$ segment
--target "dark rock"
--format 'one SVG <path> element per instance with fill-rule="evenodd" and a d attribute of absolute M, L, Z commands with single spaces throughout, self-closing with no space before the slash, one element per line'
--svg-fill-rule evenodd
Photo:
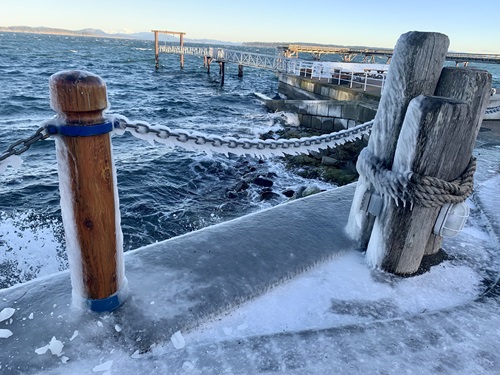
<path fill-rule="evenodd" d="M 271 190 L 263 190 L 260 194 L 261 201 L 262 200 L 269 200 L 281 197 L 276 193 Z"/>
<path fill-rule="evenodd" d="M 230 190 L 232 191 L 227 191 L 226 193 L 226 197 L 230 199 L 234 199 L 238 197 L 238 196 L 237 192 Z"/>
<path fill-rule="evenodd" d="M 240 192 L 245 190 L 249 188 L 249 185 L 247 181 L 243 180 L 236 185 L 234 189 L 236 192 Z"/>
<path fill-rule="evenodd" d="M 308 155 L 303 154 L 301 155 L 294 156 L 291 158 L 293 164 L 313 164 L 317 163 L 317 160 L 314 158 Z"/>
<path fill-rule="evenodd" d="M 305 188 L 302 192 L 302 197 L 305 197 L 316 194 L 322 191 L 321 190 L 321 189 L 315 185 L 311 186 L 309 186 Z"/>
<path fill-rule="evenodd" d="M 258 177 L 253 180 L 253 183 L 259 186 L 265 187 L 269 187 L 273 186 L 273 181 L 270 180 L 266 178 L 260 177 Z"/>
<path fill-rule="evenodd" d="M 282 192 L 282 194 L 288 198 L 291 198 L 295 193 L 295 191 L 291 189 L 287 189 Z"/>
<path fill-rule="evenodd" d="M 300 186 L 302 187 L 299 187 L 292 197 L 291 199 L 294 200 L 294 199 L 298 199 L 302 198 L 303 191 L 307 188 L 304 186 Z"/>
<path fill-rule="evenodd" d="M 265 133 L 260 135 L 260 139 L 264 140 L 271 139 L 275 139 L 274 134 L 273 132 L 267 132 L 269 133 Z"/>
<path fill-rule="evenodd" d="M 343 164 L 344 163 L 334 158 L 327 156 L 323 156 L 321 160 L 321 164 L 324 165 L 328 166 L 341 167 Z"/>

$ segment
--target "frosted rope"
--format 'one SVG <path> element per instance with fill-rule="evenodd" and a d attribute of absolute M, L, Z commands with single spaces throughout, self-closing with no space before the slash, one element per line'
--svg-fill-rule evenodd
<path fill-rule="evenodd" d="M 476 162 L 475 158 L 471 158 L 466 169 L 458 179 L 448 182 L 438 178 L 429 176 L 424 176 L 410 171 L 402 173 L 395 172 L 386 168 L 383 162 L 366 148 L 360 153 L 356 166 L 358 173 L 366 178 L 374 187 L 377 192 L 396 201 L 408 202 L 426 207 L 440 207 L 447 203 L 455 204 L 463 202 L 473 192 L 473 176 L 476 169 Z"/>

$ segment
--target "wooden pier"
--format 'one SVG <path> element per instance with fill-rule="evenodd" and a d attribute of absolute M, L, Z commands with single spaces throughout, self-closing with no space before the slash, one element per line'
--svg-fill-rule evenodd
<path fill-rule="evenodd" d="M 182 50 L 184 43 L 183 37 L 187 33 L 183 32 L 171 31 L 155 30 L 151 30 L 154 34 L 155 40 L 155 66 L 157 70 L 159 67 L 159 35 L 160 33 L 170 35 L 178 35 L 180 40 L 180 47 Z M 180 64 L 181 70 L 184 66 L 184 56 L 181 52 L 180 57 Z"/>
<path fill-rule="evenodd" d="M 363 48 L 333 46 L 315 45 L 290 44 L 277 46 L 278 51 L 286 58 L 298 58 L 299 53 L 308 53 L 312 55 L 315 60 L 319 60 L 322 54 L 336 54 L 342 56 L 343 61 L 349 62 L 359 55 L 363 56 L 363 61 L 369 61 L 374 62 L 376 56 L 386 57 L 388 64 L 393 54 L 393 49 L 383 48 Z M 464 53 L 448 52 L 445 57 L 446 61 L 454 61 L 457 65 L 462 63 L 466 66 L 471 62 L 475 62 L 496 64 L 500 64 L 500 54 L 484 54 Z"/>

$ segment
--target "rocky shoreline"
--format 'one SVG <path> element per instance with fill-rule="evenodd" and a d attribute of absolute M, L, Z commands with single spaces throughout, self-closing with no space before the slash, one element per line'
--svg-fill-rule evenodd
<path fill-rule="evenodd" d="M 236 184 L 226 189 L 225 194 L 228 199 L 236 199 L 242 194 L 247 194 L 247 190 L 252 186 L 257 186 L 260 200 L 270 200 L 285 197 L 291 200 L 305 197 L 322 191 L 313 180 L 319 180 L 339 186 L 348 184 L 357 180 L 356 162 L 360 151 L 367 145 L 367 139 L 360 139 L 337 147 L 333 149 L 329 148 L 316 152 L 294 156 L 289 155 L 282 157 L 286 168 L 299 176 L 312 180 L 310 185 L 303 185 L 294 189 L 277 190 L 273 181 L 277 176 L 275 173 L 269 172 L 263 174 L 258 165 L 265 162 L 259 161 L 256 166 L 246 160 L 241 167 L 242 179 Z M 299 138 L 325 134 L 312 129 L 298 126 L 288 126 L 279 131 L 262 134 L 260 139 L 282 139 Z"/>
<path fill-rule="evenodd" d="M 319 179 L 326 182 L 341 186 L 348 184 L 357 180 L 358 176 L 356 169 L 356 164 L 359 153 L 367 144 L 367 139 L 363 138 L 337 146 L 336 148 L 327 148 L 317 152 L 313 152 L 294 156 L 288 155 L 284 157 L 286 167 L 290 170 L 304 178 Z M 298 126 L 300 127 L 286 127 L 282 130 L 275 132 L 269 132 L 262 135 L 261 139 L 288 139 L 322 135 L 325 133 L 312 129 Z"/>

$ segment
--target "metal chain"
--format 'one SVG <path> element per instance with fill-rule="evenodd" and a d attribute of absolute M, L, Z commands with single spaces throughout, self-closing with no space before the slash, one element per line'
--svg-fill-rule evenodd
<path fill-rule="evenodd" d="M 485 114 L 492 114 L 498 112 L 500 112 L 500 106 L 497 106 L 495 107 L 488 108 L 485 110 Z"/>
<path fill-rule="evenodd" d="M 0 155 L 0 162 L 6 159 L 11 156 L 15 155 L 17 156 L 25 152 L 35 143 L 39 141 L 47 138 L 50 136 L 46 130 L 46 124 L 37 129 L 37 131 L 30 137 L 23 139 L 17 141 L 10 145 L 4 153 Z"/>
<path fill-rule="evenodd" d="M 241 149 L 253 154 L 259 154 L 259 151 L 267 150 L 276 151 L 279 153 L 290 153 L 291 150 L 295 153 L 305 150 L 317 148 L 317 146 L 333 143 L 337 145 L 354 138 L 359 138 L 371 131 L 373 121 L 367 122 L 352 128 L 319 136 L 305 137 L 292 139 L 270 140 L 252 139 L 215 136 L 181 130 L 172 130 L 166 127 L 152 127 L 148 124 L 142 121 L 138 121 L 132 122 L 122 116 L 114 118 L 115 128 L 125 131 L 130 131 L 134 136 L 145 137 L 151 135 L 161 143 L 167 140 L 173 141 L 177 143 L 182 147 L 185 143 L 191 143 L 194 145 L 208 145 L 216 153 L 218 149 L 227 148 L 231 150 Z"/>
<path fill-rule="evenodd" d="M 234 153 L 238 150 L 243 153 L 265 156 L 270 154 L 277 155 L 306 152 L 310 150 L 317 150 L 321 146 L 335 146 L 370 133 L 373 121 L 362 124 L 352 128 L 319 136 L 277 140 L 268 140 L 225 137 L 204 134 L 182 130 L 172 130 L 167 127 L 159 126 L 153 127 L 143 121 L 130 121 L 123 116 L 110 114 L 109 118 L 113 121 L 115 130 L 128 131 L 137 137 L 142 138 L 151 136 L 160 143 L 164 143 L 168 140 L 176 143 L 185 148 L 208 145 L 213 152 L 229 150 Z M 12 156 L 18 156 L 27 151 L 34 143 L 48 138 L 51 134 L 47 131 L 48 126 L 55 124 L 54 119 L 49 119 L 30 137 L 18 140 L 9 146 L 5 152 L 0 155 L 0 163 Z"/>

